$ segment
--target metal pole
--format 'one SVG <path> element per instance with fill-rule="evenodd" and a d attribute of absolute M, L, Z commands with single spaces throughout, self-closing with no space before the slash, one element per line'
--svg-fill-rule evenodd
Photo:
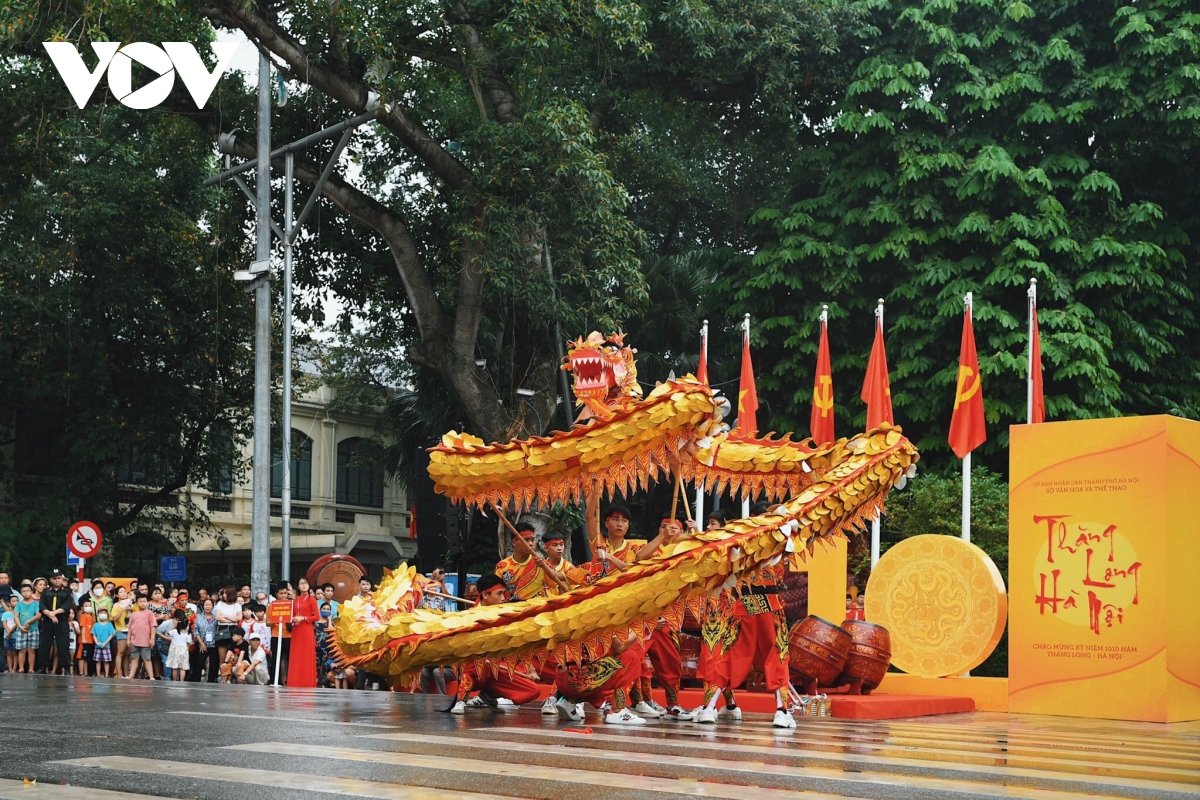
<path fill-rule="evenodd" d="M 270 414 L 270 355 L 271 321 L 269 271 L 258 278 L 255 287 L 255 374 L 253 436 L 254 440 L 253 470 L 251 575 L 252 592 L 268 590 L 270 563 L 270 489 L 271 467 Z M 271 231 L 270 224 L 270 116 L 271 110 L 270 61 L 260 52 L 258 92 L 256 261 L 264 261 L 270 258 Z"/>
<path fill-rule="evenodd" d="M 357 127 L 373 119 L 377 114 L 376 110 L 371 110 L 336 124 L 311 135 L 283 146 L 269 155 L 272 158 L 306 148 L 310 145 L 328 138 L 349 128 Z M 207 179 L 202 183 L 206 187 L 215 185 L 231 177 L 256 169 L 260 160 L 256 158 L 242 163 L 232 169 L 227 163 L 223 172 Z"/>
<path fill-rule="evenodd" d="M 971 455 L 969 451 L 962 461 L 962 476 L 963 484 L 962 507 L 962 539 L 968 543 L 971 539 L 970 529 L 971 521 L 971 510 L 970 506 L 971 500 Z M 966 312 L 969 321 L 973 316 L 973 294 L 969 292 L 965 295 Z"/>
<path fill-rule="evenodd" d="M 744 492 L 741 504 L 741 512 L 742 518 L 746 518 L 750 516 L 750 507 L 751 503 L 749 494 Z M 744 336 L 744 341 L 748 344 L 750 332 L 750 313 L 745 313 L 743 326 Z M 739 392 L 744 388 L 739 385 Z M 739 426 L 741 421 L 739 412 Z"/>
<path fill-rule="evenodd" d="M 871 567 L 874 568 L 878 562 L 880 557 L 881 529 L 881 511 L 879 516 L 872 520 L 870 551 Z M 884 313 L 884 299 L 879 297 L 875 313 L 878 329 L 882 332 Z"/>
<path fill-rule="evenodd" d="M 1033 424 L 1033 413 L 1034 393 L 1032 375 L 1034 367 L 1033 352 L 1034 322 L 1034 316 L 1036 312 L 1036 294 L 1037 282 L 1035 278 L 1031 279 L 1027 295 L 1028 335 L 1027 370 L 1027 424 Z"/>
<path fill-rule="evenodd" d="M 281 421 L 282 443 L 281 530 L 281 580 L 290 580 L 291 541 L 291 465 L 292 443 L 291 431 L 292 409 L 292 282 L 294 153 L 288 152 L 285 157 L 284 234 L 284 279 L 282 357 L 282 417 Z"/>
<path fill-rule="evenodd" d="M 705 526 L 704 513 L 704 490 L 702 482 L 697 478 L 695 492 L 695 511 L 694 518 L 698 526 L 703 530 Z M 708 335 L 708 320 L 704 320 L 701 330 L 701 351 L 706 354 L 707 350 L 706 346 Z"/>

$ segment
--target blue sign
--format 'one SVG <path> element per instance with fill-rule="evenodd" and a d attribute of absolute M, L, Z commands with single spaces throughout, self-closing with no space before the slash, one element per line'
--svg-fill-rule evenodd
<path fill-rule="evenodd" d="M 78 567 L 83 565 L 84 561 L 72 552 L 68 546 L 66 549 L 66 564 L 70 567 Z"/>
<path fill-rule="evenodd" d="M 187 581 L 186 558 L 182 556 L 163 556 L 161 560 L 160 568 L 161 578 L 164 582 L 180 582 Z"/>

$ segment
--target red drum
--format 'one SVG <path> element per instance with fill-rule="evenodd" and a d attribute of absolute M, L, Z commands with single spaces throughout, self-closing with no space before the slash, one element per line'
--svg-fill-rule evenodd
<path fill-rule="evenodd" d="M 317 559 L 309 568 L 305 577 L 314 589 L 327 582 L 334 586 L 334 599 L 340 603 L 359 593 L 358 582 L 367 572 L 365 568 L 357 559 L 345 554 L 327 554 Z"/>
<path fill-rule="evenodd" d="M 798 681 L 811 686 L 815 684 L 828 685 L 842 672 L 852 643 L 852 635 L 842 628 L 817 616 L 810 615 L 792 628 L 789 637 L 789 666 Z"/>
<path fill-rule="evenodd" d="M 853 693 L 868 694 L 880 685 L 890 665 L 890 634 L 886 628 L 863 620 L 845 620 L 842 627 L 849 632 L 853 640 L 844 667 L 833 685 L 849 684 Z"/>
<path fill-rule="evenodd" d="M 681 678 L 697 680 L 697 670 L 701 646 L 701 641 L 700 637 L 681 632 L 679 639 L 679 648 L 682 665 Z"/>

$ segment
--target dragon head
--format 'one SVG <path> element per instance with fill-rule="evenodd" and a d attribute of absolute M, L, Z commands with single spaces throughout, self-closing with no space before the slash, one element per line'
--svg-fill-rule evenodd
<path fill-rule="evenodd" d="M 580 338 L 569 344 L 569 349 L 562 368 L 570 372 L 573 379 L 573 389 L 578 403 L 587 405 L 600 404 L 610 405 L 622 397 L 638 397 L 642 394 L 637 375 L 634 356 L 637 350 L 624 344 L 622 333 L 615 333 L 606 337 L 594 331 L 585 338 Z"/>

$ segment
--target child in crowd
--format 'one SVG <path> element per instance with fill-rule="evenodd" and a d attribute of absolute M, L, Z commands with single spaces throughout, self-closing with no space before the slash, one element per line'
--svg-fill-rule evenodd
<path fill-rule="evenodd" d="M 8 672 L 17 672 L 17 652 L 13 635 L 17 630 L 15 610 L 11 610 L 4 606 L 4 610 L 0 617 L 0 628 L 3 638 L 3 648 L 5 653 Z"/>
<path fill-rule="evenodd" d="M 104 607 L 100 607 L 97 614 L 97 623 L 91 628 L 94 641 L 93 658 L 95 664 L 96 675 L 104 677 L 110 677 L 111 664 L 113 660 L 112 645 L 116 636 L 116 628 L 109 618 L 109 612 Z"/>
<path fill-rule="evenodd" d="M 95 618 L 93 612 L 93 606 L 90 600 L 84 599 L 78 619 L 78 643 L 74 649 L 76 660 L 76 674 L 82 676 L 89 676 L 90 666 L 94 652 L 94 641 L 93 630 L 95 623 Z M 62 661 L 69 663 L 69 658 Z"/>
<path fill-rule="evenodd" d="M 192 644 L 193 638 L 188 629 L 188 622 L 183 611 L 178 611 L 176 615 L 174 627 L 170 629 L 165 637 L 169 644 L 166 667 L 169 672 L 169 679 L 178 682 L 183 680 L 189 668 L 189 648 Z"/>

